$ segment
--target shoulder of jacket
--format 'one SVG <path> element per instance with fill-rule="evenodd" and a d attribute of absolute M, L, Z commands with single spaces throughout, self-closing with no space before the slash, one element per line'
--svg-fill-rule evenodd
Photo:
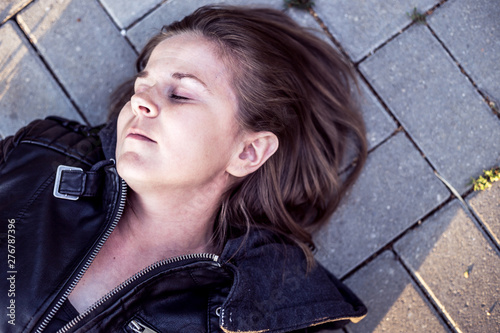
<path fill-rule="evenodd" d="M 354 322 L 361 319 L 366 313 L 366 307 L 348 288 L 318 262 L 308 269 L 306 257 L 298 246 L 265 231 L 252 231 L 241 244 L 242 240 L 233 240 L 221 255 L 222 262 L 235 274 L 233 287 L 222 308 L 222 326 L 226 332 L 242 332 L 257 331 L 288 332 L 315 326 L 324 328 L 344 326 L 349 320 Z M 258 314 L 258 320 L 253 322 L 246 320 L 250 314 Z"/>
<path fill-rule="evenodd" d="M 44 147 L 72 157 L 78 160 L 92 164 L 104 158 L 101 147 L 101 142 L 98 134 L 103 126 L 93 127 L 87 126 L 74 121 L 59 117 L 52 116 L 41 120 L 35 120 L 20 130 L 12 137 L 10 146 L 13 148 L 21 144 L 29 144 L 40 147 Z"/>
<path fill-rule="evenodd" d="M 25 127 L 24 132 L 24 139 L 58 140 L 68 141 L 68 143 L 75 140 L 78 141 L 90 137 L 98 137 L 98 134 L 103 125 L 95 127 L 84 125 L 76 121 L 55 116 L 51 116 L 41 120 L 35 120 Z"/>

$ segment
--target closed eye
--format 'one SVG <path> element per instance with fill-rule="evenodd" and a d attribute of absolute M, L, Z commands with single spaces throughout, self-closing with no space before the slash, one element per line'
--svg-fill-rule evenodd
<path fill-rule="evenodd" d="M 171 94 L 170 97 L 171 99 L 178 100 L 189 100 L 189 98 L 182 96 L 174 94 Z"/>

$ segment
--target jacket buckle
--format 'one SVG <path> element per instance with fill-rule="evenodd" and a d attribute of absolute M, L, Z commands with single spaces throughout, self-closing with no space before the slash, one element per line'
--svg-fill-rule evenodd
<path fill-rule="evenodd" d="M 74 167 L 63 165 L 59 165 L 57 169 L 56 177 L 55 182 L 53 193 L 54 197 L 62 199 L 70 200 L 74 201 L 79 199 L 79 196 L 76 196 L 68 194 L 61 193 L 60 190 L 61 179 L 63 171 L 80 171 L 84 172 L 82 168 Z"/>

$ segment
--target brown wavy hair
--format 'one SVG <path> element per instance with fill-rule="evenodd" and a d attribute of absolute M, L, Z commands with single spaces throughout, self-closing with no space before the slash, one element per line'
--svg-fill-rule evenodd
<path fill-rule="evenodd" d="M 185 33 L 197 33 L 215 44 L 220 57 L 232 71 L 232 85 L 238 100 L 237 120 L 242 128 L 251 131 L 270 131 L 279 138 L 279 147 L 275 154 L 258 170 L 242 179 L 231 187 L 222 198 L 214 229 L 214 245 L 220 251 L 228 237 L 247 232 L 253 226 L 267 229 L 299 244 L 310 260 L 313 246 L 311 233 L 326 223 L 349 186 L 355 181 L 365 162 L 367 153 L 364 122 L 351 95 L 350 85 L 356 82 L 351 65 L 328 44 L 301 27 L 284 13 L 274 9 L 225 6 L 205 6 L 181 20 L 163 27 L 160 33 L 151 39 L 139 55 L 136 65 L 138 74 L 144 69 L 154 48 L 162 41 L 174 35 Z M 114 114 L 133 93 L 130 81 L 115 94 Z M 340 177 L 339 173 L 347 147 L 354 148 L 357 162 Z"/>

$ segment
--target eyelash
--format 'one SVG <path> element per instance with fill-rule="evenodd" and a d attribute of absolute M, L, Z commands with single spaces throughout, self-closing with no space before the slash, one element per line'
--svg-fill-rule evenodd
<path fill-rule="evenodd" d="M 170 96 L 168 96 L 172 99 L 177 100 L 189 100 L 189 98 L 182 96 L 181 96 L 174 94 L 170 94 Z"/>

